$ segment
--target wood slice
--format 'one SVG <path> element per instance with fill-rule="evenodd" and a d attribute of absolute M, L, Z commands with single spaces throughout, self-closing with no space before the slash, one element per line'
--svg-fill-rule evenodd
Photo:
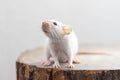
<path fill-rule="evenodd" d="M 33 50 L 29 50 L 22 53 L 16 62 L 17 76 L 17 80 L 120 80 L 120 46 L 103 46 L 85 45 L 81 45 L 77 56 L 75 57 L 78 57 L 81 63 L 79 64 L 75 64 L 75 68 L 71 69 L 66 67 L 67 63 L 60 63 L 62 67 L 62 69 L 56 69 L 51 67 L 53 66 L 48 66 L 46 67 L 41 65 L 41 62 L 44 60 L 45 56 L 42 48 L 38 48 Z"/>

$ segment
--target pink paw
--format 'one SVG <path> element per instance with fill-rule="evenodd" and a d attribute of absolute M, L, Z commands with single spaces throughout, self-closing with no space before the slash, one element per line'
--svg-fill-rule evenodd
<path fill-rule="evenodd" d="M 74 68 L 75 66 L 72 64 L 70 64 L 66 67 L 70 68 Z"/>
<path fill-rule="evenodd" d="M 53 68 L 61 68 L 60 64 L 58 63 L 54 63 L 53 66 Z"/>

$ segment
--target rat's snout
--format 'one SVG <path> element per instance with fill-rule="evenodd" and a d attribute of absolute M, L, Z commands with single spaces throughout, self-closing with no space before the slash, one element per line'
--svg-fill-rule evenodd
<path fill-rule="evenodd" d="M 46 22 L 42 22 L 42 27 L 49 27 L 49 24 Z"/>
<path fill-rule="evenodd" d="M 46 22 L 42 22 L 42 28 L 44 32 L 48 32 L 49 28 L 49 23 Z"/>

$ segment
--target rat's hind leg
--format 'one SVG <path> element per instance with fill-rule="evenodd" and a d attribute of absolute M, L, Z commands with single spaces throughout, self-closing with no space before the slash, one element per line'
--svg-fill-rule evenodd
<path fill-rule="evenodd" d="M 73 64 L 79 64 L 80 62 L 81 61 L 77 58 L 75 59 L 73 59 Z"/>

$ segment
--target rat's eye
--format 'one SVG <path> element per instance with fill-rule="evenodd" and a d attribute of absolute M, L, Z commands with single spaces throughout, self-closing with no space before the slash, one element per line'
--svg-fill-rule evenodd
<path fill-rule="evenodd" d="M 57 26 L 57 23 L 55 22 L 52 23 Z"/>

